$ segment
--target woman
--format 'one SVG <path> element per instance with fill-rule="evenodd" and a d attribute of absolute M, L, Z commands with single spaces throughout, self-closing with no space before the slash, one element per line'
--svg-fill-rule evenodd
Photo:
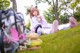
<path fill-rule="evenodd" d="M 32 32 L 35 32 L 37 26 L 41 26 L 40 27 L 39 31 L 40 29 L 42 33 L 47 34 L 53 33 L 57 31 L 58 25 L 58 21 L 56 20 L 54 20 L 53 24 L 51 24 L 47 23 L 47 22 L 44 17 L 39 14 L 39 10 L 37 8 L 33 7 L 32 7 L 30 11 L 30 15 L 31 21 L 30 20 L 31 24 L 31 27 L 30 28 Z"/>

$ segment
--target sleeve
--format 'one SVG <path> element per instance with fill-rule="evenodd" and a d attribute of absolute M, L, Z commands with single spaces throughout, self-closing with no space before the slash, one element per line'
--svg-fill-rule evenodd
<path fill-rule="evenodd" d="M 41 16 L 42 23 L 43 25 L 47 24 L 47 22 L 45 18 L 43 17 L 45 16 Z"/>

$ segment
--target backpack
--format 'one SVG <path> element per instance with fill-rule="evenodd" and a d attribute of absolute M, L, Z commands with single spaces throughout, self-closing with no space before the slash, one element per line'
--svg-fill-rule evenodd
<path fill-rule="evenodd" d="M 4 19 L 8 19 L 5 21 L 11 21 L 8 23 L 11 23 L 7 26 L 12 25 L 9 27 L 15 26 L 15 27 L 18 32 L 19 34 L 20 32 L 19 31 L 21 30 L 18 30 L 19 26 L 18 28 L 18 23 L 22 23 L 23 21 L 22 17 L 19 15 L 17 15 L 21 13 L 16 14 L 18 13 L 13 10 L 9 9 L 7 10 L 5 10 L 5 14 L 6 18 Z M 13 19 L 12 17 L 13 15 Z"/>
<path fill-rule="evenodd" d="M 22 31 L 20 27 L 23 26 L 23 29 L 24 27 L 24 25 L 19 25 L 18 24 L 19 21 L 21 24 L 23 24 L 23 14 L 22 13 L 18 13 L 13 10 L 6 10 L 5 13 L 6 17 L 7 15 L 7 20 L 11 20 L 9 18 L 10 16 L 14 16 L 14 23 L 12 23 L 10 24 L 15 26 L 15 30 L 11 30 L 12 29 L 14 28 L 10 27 L 9 30 L 10 28 L 10 33 L 11 31 L 14 36 L 14 33 L 20 35 L 18 36 L 23 36 L 24 37 L 24 35 L 22 35 L 22 34 L 24 30 L 24 29 Z M 22 38 L 24 39 L 26 38 Z"/>

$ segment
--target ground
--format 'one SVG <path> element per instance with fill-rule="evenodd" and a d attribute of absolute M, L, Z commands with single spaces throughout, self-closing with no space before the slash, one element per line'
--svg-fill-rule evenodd
<path fill-rule="evenodd" d="M 57 32 L 53 34 L 45 35 L 43 35 L 40 37 L 43 41 L 43 43 L 40 49 L 36 50 L 27 50 L 19 52 L 20 53 L 80 53 L 80 23 L 79 21 L 79 26 L 77 26 L 77 27 L 66 30 L 62 30 Z"/>

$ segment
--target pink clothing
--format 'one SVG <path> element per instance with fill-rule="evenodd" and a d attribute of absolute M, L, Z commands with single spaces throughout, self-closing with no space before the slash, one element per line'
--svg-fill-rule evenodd
<path fill-rule="evenodd" d="M 19 40 L 19 38 L 17 30 L 14 28 L 12 28 L 10 29 L 11 33 L 13 42 L 18 42 Z"/>

